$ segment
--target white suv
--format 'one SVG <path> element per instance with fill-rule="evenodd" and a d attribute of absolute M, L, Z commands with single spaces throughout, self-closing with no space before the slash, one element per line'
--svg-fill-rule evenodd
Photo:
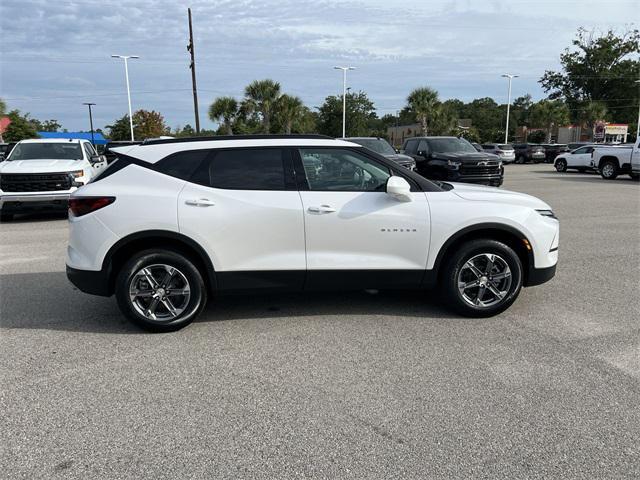
<path fill-rule="evenodd" d="M 234 292 L 254 292 L 362 289 L 414 289 L 441 288 L 447 304 L 465 316 L 490 316 L 505 310 L 516 300 L 522 286 L 537 285 L 554 277 L 558 255 L 559 224 L 549 205 L 532 196 L 480 186 L 433 182 L 357 144 L 321 136 L 243 136 L 152 141 L 118 150 L 118 158 L 100 176 L 73 194 L 70 200 L 70 237 L 67 261 L 67 277 L 83 292 L 107 296 L 115 294 L 122 313 L 141 326 L 152 331 L 172 331 L 191 323 L 203 309 L 208 296 Z"/>
<path fill-rule="evenodd" d="M 5 161 L 0 163 L 0 205 L 1 219 L 5 221 L 10 220 L 14 214 L 45 210 L 58 209 L 63 211 L 67 210 L 67 201 L 71 193 L 94 177 L 107 165 L 105 157 L 98 155 L 91 143 L 85 140 L 65 139 L 33 139 L 18 142 Z"/>

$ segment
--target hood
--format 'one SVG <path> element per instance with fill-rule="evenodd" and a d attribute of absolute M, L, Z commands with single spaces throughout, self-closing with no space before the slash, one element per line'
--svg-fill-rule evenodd
<path fill-rule="evenodd" d="M 65 172 L 83 169 L 86 165 L 86 160 L 71 160 L 49 159 L 44 159 L 40 160 L 27 160 L 5 161 L 0 164 L 0 173 L 52 173 Z"/>
<path fill-rule="evenodd" d="M 494 203 L 503 203 L 513 205 L 518 205 L 528 207 L 535 209 L 552 209 L 549 205 L 536 197 L 530 195 L 497 188 L 465 183 L 446 182 L 455 187 L 450 191 L 465 200 L 476 201 L 486 201 Z"/>
<path fill-rule="evenodd" d="M 481 152 L 460 152 L 442 153 L 434 152 L 432 155 L 432 159 L 446 160 L 450 160 L 457 161 L 464 163 L 476 163 L 480 161 L 501 161 L 497 155 Z"/>
<path fill-rule="evenodd" d="M 383 155 L 387 158 L 393 161 L 401 164 L 410 163 L 414 163 L 415 161 L 413 158 L 407 155 L 401 154 L 390 154 L 388 155 Z"/>

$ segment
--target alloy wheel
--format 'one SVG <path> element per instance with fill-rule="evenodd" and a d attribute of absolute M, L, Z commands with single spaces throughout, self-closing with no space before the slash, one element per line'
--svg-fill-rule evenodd
<path fill-rule="evenodd" d="M 133 275 L 129 287 L 129 296 L 131 303 L 136 311 L 147 319 L 159 323 L 171 322 L 180 316 L 188 306 L 191 295 L 190 285 L 185 275 L 175 267 L 164 264 L 154 264 L 143 268 Z"/>
<path fill-rule="evenodd" d="M 614 172 L 615 172 L 613 164 L 609 163 L 607 163 L 603 166 L 602 170 L 602 174 L 605 178 L 609 178 L 613 176 Z"/>
<path fill-rule="evenodd" d="M 507 296 L 510 290 L 512 282 L 512 274 L 509 265 L 501 256 L 491 253 L 483 253 L 474 256 L 464 263 L 458 274 L 458 289 L 461 296 L 466 302 L 475 307 L 485 308 L 493 306 L 503 301 Z"/>

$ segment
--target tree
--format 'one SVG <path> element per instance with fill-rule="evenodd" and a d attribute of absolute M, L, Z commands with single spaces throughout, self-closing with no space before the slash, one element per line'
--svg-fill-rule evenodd
<path fill-rule="evenodd" d="M 370 120 L 376 118 L 375 108 L 373 103 L 364 92 L 360 91 L 356 93 L 347 93 L 345 98 L 346 104 L 346 123 L 345 128 L 346 132 L 346 136 L 364 136 L 369 134 L 369 129 L 368 127 Z M 318 109 L 318 129 L 320 133 L 334 137 L 340 137 L 342 134 L 342 119 L 343 101 L 342 96 L 327 96 L 323 104 Z"/>
<path fill-rule="evenodd" d="M 7 115 L 11 122 L 3 135 L 4 142 L 17 142 L 24 139 L 36 138 L 38 137 L 36 128 L 30 118 L 28 113 L 21 115 L 19 110 L 11 110 Z"/>
<path fill-rule="evenodd" d="M 215 122 L 221 123 L 227 135 L 233 135 L 233 127 L 239 116 L 239 105 L 235 98 L 227 96 L 216 98 L 209 108 L 209 118 Z"/>
<path fill-rule="evenodd" d="M 111 125 L 107 125 L 106 128 L 110 130 L 108 136 L 111 140 L 118 141 L 131 140 L 130 127 L 129 117 L 126 113 L 124 116 L 117 120 Z"/>
<path fill-rule="evenodd" d="M 416 121 L 418 121 L 421 125 L 421 132 L 424 136 L 428 134 L 428 127 L 429 121 L 433 119 L 436 115 L 436 111 L 439 106 L 439 100 L 437 91 L 429 87 L 422 87 L 412 91 L 407 98 L 408 108 L 414 113 Z"/>
<path fill-rule="evenodd" d="M 243 108 L 247 113 L 256 112 L 260 114 L 263 133 L 270 133 L 271 125 L 271 119 L 275 105 L 280 95 L 280 84 L 270 79 L 256 80 L 249 84 L 245 89 L 245 99 L 243 103 Z"/>
<path fill-rule="evenodd" d="M 33 123 L 34 127 L 37 131 L 50 132 L 56 132 L 62 128 L 61 124 L 57 120 L 53 119 L 42 121 L 34 119 L 29 120 Z"/>
<path fill-rule="evenodd" d="M 305 113 L 304 109 L 305 109 L 303 102 L 299 97 L 282 94 L 277 100 L 275 104 L 275 117 L 276 121 L 280 126 L 280 130 L 284 130 L 284 134 L 291 134 L 294 124 L 300 121 Z"/>
<path fill-rule="evenodd" d="M 189 124 L 185 124 L 185 126 L 181 128 L 180 126 L 176 127 L 174 130 L 173 135 L 177 137 L 191 137 L 196 136 L 196 133 L 194 128 Z"/>
<path fill-rule="evenodd" d="M 561 100 L 542 100 L 532 106 L 531 119 L 533 126 L 540 128 L 545 128 L 547 132 L 547 143 L 551 142 L 552 131 L 554 126 L 557 127 L 569 123 L 569 111 L 566 105 Z"/>
<path fill-rule="evenodd" d="M 170 131 L 169 127 L 165 124 L 164 117 L 159 112 L 153 111 L 149 111 L 141 109 L 135 112 L 133 115 L 134 137 L 140 140 L 148 138 L 155 138 L 163 135 L 167 135 Z"/>
<path fill-rule="evenodd" d="M 639 90 L 634 83 L 640 76 L 640 60 L 637 60 L 637 54 L 640 47 L 640 31 L 636 29 L 627 32 L 620 36 L 611 30 L 599 36 L 580 27 L 572 44 L 573 49 L 567 48 L 560 57 L 562 72 L 547 71 L 539 81 L 551 99 L 564 99 L 571 111 L 573 121 L 579 120 L 581 110 L 585 103 L 593 101 L 605 103 L 611 116 L 615 121 L 630 123 L 636 119 L 638 101 L 640 97 Z M 630 107 L 636 105 L 635 109 Z"/>
<path fill-rule="evenodd" d="M 1 97 L 0 99 L 0 115 L 5 115 L 6 113 L 6 103 Z"/>
<path fill-rule="evenodd" d="M 597 121 L 602 120 L 606 120 L 608 113 L 606 105 L 601 102 L 587 101 L 579 111 L 577 117 L 579 121 L 592 130 L 595 126 Z"/>

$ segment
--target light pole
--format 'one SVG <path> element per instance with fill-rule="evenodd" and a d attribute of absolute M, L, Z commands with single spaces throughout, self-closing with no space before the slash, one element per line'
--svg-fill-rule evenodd
<path fill-rule="evenodd" d="M 124 60 L 125 71 L 126 83 L 128 99 L 129 117 L 130 123 L 131 141 L 134 141 L 134 136 L 132 116 L 131 100 L 129 79 L 128 70 L 128 59 L 137 59 L 141 57 L 134 55 L 125 56 L 123 55 L 111 55 L 112 58 L 120 58 Z"/>
<path fill-rule="evenodd" d="M 636 136 L 636 143 L 640 137 L 640 106 L 639 104 L 638 118 L 638 122 Z M 635 83 L 640 84 L 640 80 L 636 80 Z M 640 99 L 639 97 L 639 101 L 640 103 Z"/>
<path fill-rule="evenodd" d="M 86 102 L 82 104 L 88 106 L 89 112 L 90 123 L 91 133 L 91 141 L 95 149 L 94 132 L 94 131 L 92 119 L 92 106 L 94 106 L 97 104 L 93 103 Z"/>
<path fill-rule="evenodd" d="M 510 114 L 511 93 L 512 81 L 513 78 L 518 78 L 518 75 L 510 74 L 503 74 L 502 77 L 509 79 L 508 86 L 508 93 L 507 114 L 506 118 L 505 139 L 505 144 L 508 143 L 509 118 Z"/>
<path fill-rule="evenodd" d="M 334 69 L 342 70 L 343 74 L 343 97 L 342 134 L 342 138 L 346 138 L 346 74 L 348 70 L 355 70 L 355 67 L 345 66 L 334 66 Z"/>

